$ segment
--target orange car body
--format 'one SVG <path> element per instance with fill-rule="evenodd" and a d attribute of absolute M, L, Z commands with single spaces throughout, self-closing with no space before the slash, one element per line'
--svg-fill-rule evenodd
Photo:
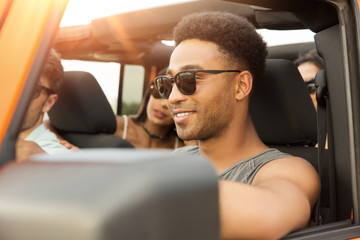
<path fill-rule="evenodd" d="M 43 41 L 45 33 L 54 35 L 68 1 L 66 0 L 29 0 L 25 1 L 11 0 L 2 0 L 0 3 L 0 68 L 1 75 L 0 88 L 0 146 L 13 118 L 15 110 L 17 106 L 30 72 L 34 68 L 35 58 L 42 52 L 41 49 L 45 50 L 49 48 Z"/>

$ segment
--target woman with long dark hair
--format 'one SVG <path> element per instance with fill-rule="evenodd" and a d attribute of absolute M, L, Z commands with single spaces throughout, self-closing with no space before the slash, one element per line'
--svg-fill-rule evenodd
<path fill-rule="evenodd" d="M 116 116 L 117 122 L 117 129 L 114 135 L 127 140 L 134 145 L 135 148 L 170 148 L 175 149 L 184 146 L 184 142 L 177 136 L 174 123 L 168 108 L 168 104 L 166 99 L 162 99 L 152 84 L 151 84 L 145 92 L 138 114 L 134 116 L 128 116 L 124 115 L 120 116 Z"/>

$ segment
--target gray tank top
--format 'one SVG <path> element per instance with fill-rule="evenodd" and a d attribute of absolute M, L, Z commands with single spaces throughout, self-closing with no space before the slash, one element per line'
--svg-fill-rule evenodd
<path fill-rule="evenodd" d="M 256 174 L 260 168 L 270 161 L 291 156 L 290 154 L 283 153 L 276 149 L 270 148 L 259 153 L 253 156 L 243 160 L 233 165 L 226 170 L 219 174 L 218 175 L 218 180 L 225 180 L 239 182 L 247 184 L 251 184 Z M 179 149 L 173 153 L 182 152 L 186 152 L 196 156 L 200 156 L 199 146 L 187 146 Z"/>

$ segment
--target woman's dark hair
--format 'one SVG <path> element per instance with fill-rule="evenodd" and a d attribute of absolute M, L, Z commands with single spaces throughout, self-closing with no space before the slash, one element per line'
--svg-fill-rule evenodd
<path fill-rule="evenodd" d="M 151 93 L 150 88 L 151 83 L 150 83 L 145 92 L 138 112 L 136 116 L 132 117 L 133 121 L 137 123 L 141 122 L 145 122 L 145 121 L 147 117 L 147 107 L 150 97 Z M 169 67 L 165 67 L 158 72 L 158 75 L 165 75 L 168 68 Z"/>
<path fill-rule="evenodd" d="M 145 122 L 145 121 L 147 117 L 147 107 L 150 97 L 150 90 L 148 86 L 144 94 L 139 110 L 136 116 L 132 117 L 133 121 L 137 123 L 140 123 Z"/>
<path fill-rule="evenodd" d="M 139 110 L 137 114 L 138 115 L 133 116 L 132 118 L 135 123 L 144 123 L 147 118 L 147 108 L 151 94 L 150 87 L 148 86 L 144 94 Z M 174 128 L 175 127 L 175 123 L 173 123 Z"/>
<path fill-rule="evenodd" d="M 314 64 L 320 69 L 324 69 L 325 65 L 323 60 L 318 54 L 316 50 L 317 49 L 313 49 L 308 52 L 302 55 L 294 61 L 295 65 L 298 66 L 306 62 L 310 62 Z"/>
<path fill-rule="evenodd" d="M 197 39 L 212 42 L 218 45 L 220 51 L 231 61 L 243 68 L 242 70 L 249 70 L 255 80 L 264 71 L 265 65 L 265 61 L 267 54 L 266 44 L 261 37 L 256 31 L 254 27 L 247 19 L 228 12 L 200 12 L 198 13 L 194 13 L 184 17 L 177 25 L 174 29 L 174 34 L 176 45 L 187 39 Z"/>

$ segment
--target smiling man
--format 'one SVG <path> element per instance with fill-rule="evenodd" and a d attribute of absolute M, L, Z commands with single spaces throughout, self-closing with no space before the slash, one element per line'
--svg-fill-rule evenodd
<path fill-rule="evenodd" d="M 212 162 L 218 174 L 221 233 L 221 239 L 277 239 L 290 232 L 307 226 L 313 208 L 319 195 L 320 183 L 315 169 L 305 160 L 268 148 L 259 138 L 253 124 L 249 111 L 249 102 L 253 83 L 263 71 L 267 54 L 266 45 L 250 23 L 245 19 L 229 13 L 219 12 L 203 12 L 186 16 L 175 28 L 174 33 L 177 46 L 172 54 L 167 76 L 159 76 L 154 81 L 162 97 L 169 99 L 169 104 L 179 137 L 185 140 L 199 140 L 199 147 L 185 147 L 179 150 L 204 155 Z"/>
<path fill-rule="evenodd" d="M 46 62 L 44 66 L 42 74 L 37 84 L 34 89 L 31 101 L 26 114 L 18 140 L 16 144 L 16 157 L 17 161 L 21 161 L 25 160 L 32 155 L 45 152 L 49 154 L 66 151 L 70 151 L 65 146 L 60 143 L 55 134 L 49 131 L 44 124 L 43 121 L 44 114 L 48 112 L 56 102 L 58 97 L 57 92 L 59 89 L 63 80 L 63 68 L 59 57 L 53 48 L 50 52 Z"/>

